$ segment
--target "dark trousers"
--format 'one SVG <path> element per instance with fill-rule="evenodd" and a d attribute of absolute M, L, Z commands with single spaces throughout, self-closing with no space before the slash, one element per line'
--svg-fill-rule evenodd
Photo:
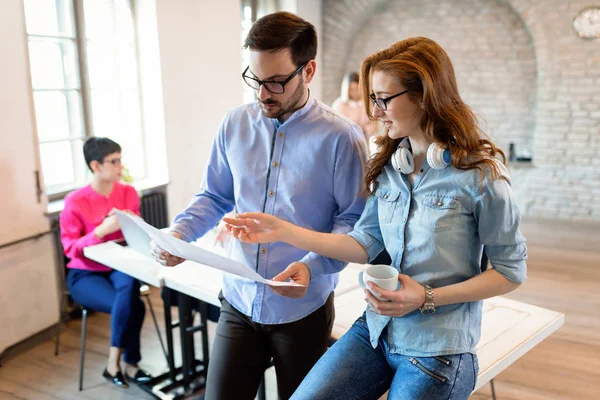
<path fill-rule="evenodd" d="M 97 272 L 78 269 L 70 269 L 67 278 L 67 287 L 74 300 L 81 305 L 92 310 L 111 314 L 111 346 L 124 349 L 124 361 L 130 364 L 136 364 L 141 360 L 140 347 L 140 335 L 145 313 L 145 307 L 139 295 L 139 282 L 134 278 L 119 271 Z"/>
<path fill-rule="evenodd" d="M 324 305 L 313 313 L 302 319 L 291 323 L 275 325 L 267 325 L 256 323 L 233 307 L 220 295 L 222 306 L 209 365 L 205 400 L 250 400 L 254 399 L 268 363 L 273 357 L 277 378 L 279 398 L 288 399 L 299 385 L 310 370 L 327 349 L 334 319 L 333 294 L 332 292 Z"/>

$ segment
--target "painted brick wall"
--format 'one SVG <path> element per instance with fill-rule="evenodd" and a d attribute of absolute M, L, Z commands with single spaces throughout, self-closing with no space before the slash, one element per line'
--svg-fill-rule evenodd
<path fill-rule="evenodd" d="M 600 221 L 600 40 L 590 41 L 579 39 L 572 30 L 571 24 L 576 12 L 589 5 L 587 0 L 395 0 L 324 0 L 323 5 L 324 64 L 323 101 L 330 102 L 338 96 L 340 83 L 344 73 L 358 68 L 363 57 L 400 39 L 417 35 L 427 36 L 439 42 L 448 52 L 454 63 L 461 93 L 466 102 L 486 121 L 484 128 L 503 149 L 507 150 L 509 141 L 517 144 L 517 150 L 530 150 L 535 158 L 532 166 L 512 166 L 514 189 L 523 215 L 536 217 Z"/>

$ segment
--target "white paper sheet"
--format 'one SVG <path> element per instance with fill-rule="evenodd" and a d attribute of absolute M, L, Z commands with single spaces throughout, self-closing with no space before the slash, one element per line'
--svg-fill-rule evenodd
<path fill-rule="evenodd" d="M 144 232 L 163 249 L 173 255 L 211 267 L 244 278 L 274 286 L 303 286 L 293 282 L 281 282 L 265 279 L 252 269 L 245 265 L 212 252 L 208 251 L 176 238 L 169 234 L 161 231 L 148 224 L 141 218 L 118 210 L 114 210 L 120 224 L 125 225 L 129 222 L 134 222 L 138 229 Z M 134 243 L 132 247 L 137 250 Z"/>

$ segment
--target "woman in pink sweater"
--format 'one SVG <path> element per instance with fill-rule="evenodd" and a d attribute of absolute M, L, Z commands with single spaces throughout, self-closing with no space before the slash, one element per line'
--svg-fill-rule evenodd
<path fill-rule="evenodd" d="M 113 209 L 126 210 L 139 215 L 140 200 L 135 189 L 131 186 L 120 182 L 123 168 L 121 161 L 121 147 L 115 142 L 107 138 L 91 137 L 85 143 L 83 149 L 85 160 L 94 176 L 91 184 L 66 195 L 64 208 L 60 217 L 61 238 L 65 255 L 71 260 L 68 264 L 67 286 L 71 295 L 76 302 L 90 309 L 111 314 L 111 344 L 107 366 L 103 373 L 105 378 L 120 387 L 129 387 L 121 371 L 120 362 L 122 354 L 125 362 L 125 375 L 134 383 L 142 383 L 151 379 L 150 375 L 137 366 L 140 359 L 140 334 L 145 312 L 145 307 L 139 296 L 139 282 L 132 277 L 86 258 L 83 253 L 85 247 L 112 240 L 123 239 L 118 221 L 112 211 Z"/>

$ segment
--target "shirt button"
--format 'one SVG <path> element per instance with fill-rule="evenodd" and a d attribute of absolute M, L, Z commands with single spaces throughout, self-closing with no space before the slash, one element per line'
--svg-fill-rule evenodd
<path fill-rule="evenodd" d="M 442 202 L 438 202 L 437 204 L 438 206 L 442 206 L 444 204 Z"/>
<path fill-rule="evenodd" d="M 278 167 L 279 163 L 275 161 L 272 163 L 273 168 L 274 167 Z"/>
<path fill-rule="evenodd" d="M 388 197 L 388 195 L 386 195 L 385 194 L 384 199 L 387 199 Z"/>
<path fill-rule="evenodd" d="M 284 132 L 279 132 L 278 136 L 281 138 L 285 137 L 284 136 Z"/>
<path fill-rule="evenodd" d="M 262 248 L 261 251 L 262 254 L 266 254 L 267 250 L 266 248 Z"/>
<path fill-rule="evenodd" d="M 274 194 L 274 191 L 269 191 L 268 195 L 270 196 L 274 196 L 275 192 Z"/>

